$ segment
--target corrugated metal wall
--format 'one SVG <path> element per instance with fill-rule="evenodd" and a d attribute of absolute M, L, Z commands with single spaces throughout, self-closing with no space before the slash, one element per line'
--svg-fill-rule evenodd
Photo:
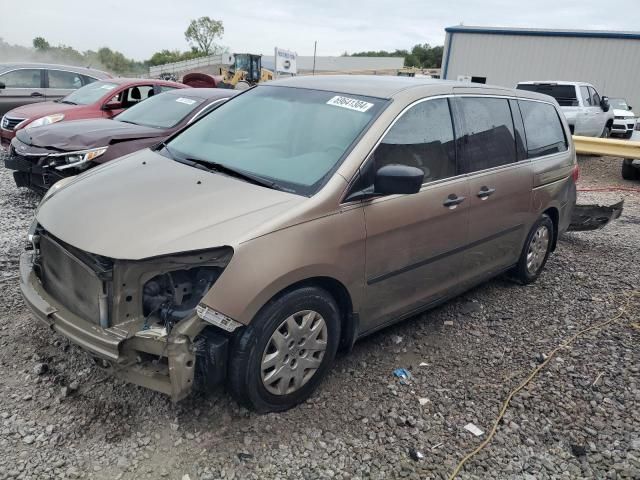
<path fill-rule="evenodd" d="M 447 68 L 446 79 L 456 80 L 459 75 L 486 77 L 488 84 L 513 87 L 520 81 L 533 80 L 552 80 L 583 81 L 592 83 L 601 95 L 625 98 L 635 109 L 636 113 L 640 113 L 640 39 L 626 39 L 511 35 L 484 33 L 448 32 L 442 66 Z M 450 49 L 447 66 L 447 49 Z"/>

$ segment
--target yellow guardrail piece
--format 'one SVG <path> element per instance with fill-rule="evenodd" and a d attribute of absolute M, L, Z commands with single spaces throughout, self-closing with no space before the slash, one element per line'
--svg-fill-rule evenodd
<path fill-rule="evenodd" d="M 572 136 L 575 148 L 577 154 L 586 154 L 608 156 L 619 158 L 634 159 L 640 159 L 640 142 L 614 139 L 579 136 Z"/>

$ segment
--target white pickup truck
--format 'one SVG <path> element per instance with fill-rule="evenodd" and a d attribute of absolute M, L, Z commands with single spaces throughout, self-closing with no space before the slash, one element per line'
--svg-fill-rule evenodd
<path fill-rule="evenodd" d="M 515 88 L 549 95 L 557 100 L 566 118 L 572 133 L 576 135 L 596 137 L 609 137 L 614 120 L 614 113 L 610 107 L 609 101 L 606 96 L 600 96 L 592 84 L 581 82 L 555 81 L 528 81 L 518 83 Z"/>

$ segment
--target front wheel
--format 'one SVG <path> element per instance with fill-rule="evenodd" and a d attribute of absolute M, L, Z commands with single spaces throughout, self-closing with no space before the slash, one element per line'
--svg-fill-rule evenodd
<path fill-rule="evenodd" d="M 286 293 L 270 301 L 254 318 L 250 325 L 243 330 L 235 340 L 230 354 L 228 383 L 231 393 L 240 404 L 262 413 L 286 410 L 306 400 L 313 392 L 329 369 L 335 357 L 340 337 L 340 313 L 335 301 L 329 293 L 317 287 L 303 287 Z"/>
<path fill-rule="evenodd" d="M 609 138 L 611 135 L 611 127 L 608 125 L 606 125 L 603 130 L 600 136 L 602 138 Z"/>
<path fill-rule="evenodd" d="M 529 284 L 536 281 L 544 267 L 546 263 L 551 250 L 554 231 L 554 225 L 548 214 L 543 214 L 533 226 L 528 235 L 518 262 L 512 273 L 514 278 L 522 284 Z"/>

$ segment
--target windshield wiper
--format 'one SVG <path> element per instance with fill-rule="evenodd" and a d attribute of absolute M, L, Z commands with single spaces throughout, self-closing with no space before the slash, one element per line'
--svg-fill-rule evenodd
<path fill-rule="evenodd" d="M 76 105 L 78 104 L 72 101 L 66 100 L 60 100 L 60 103 L 68 104 L 72 105 Z"/>
<path fill-rule="evenodd" d="M 258 185 L 277 190 L 282 190 L 282 188 L 276 183 L 258 176 L 243 171 L 237 170 L 233 168 L 216 162 L 193 158 L 189 158 L 181 159 L 175 158 L 175 160 L 195 167 L 225 174 Z"/>

